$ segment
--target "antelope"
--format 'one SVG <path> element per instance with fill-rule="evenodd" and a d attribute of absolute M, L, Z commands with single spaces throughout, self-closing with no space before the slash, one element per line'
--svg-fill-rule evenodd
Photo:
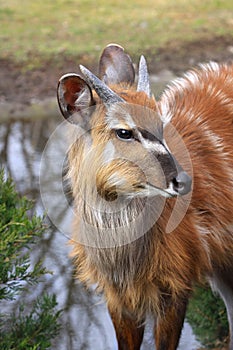
<path fill-rule="evenodd" d="M 81 65 L 82 75 L 72 73 L 62 76 L 58 84 L 57 96 L 60 109 L 65 119 L 74 125 L 76 131 L 68 152 L 68 176 L 71 182 L 74 200 L 74 212 L 72 250 L 78 278 L 87 285 L 96 284 L 99 291 L 103 291 L 115 329 L 119 350 L 138 350 L 142 343 L 146 316 L 151 314 L 155 322 L 154 335 L 157 350 L 172 350 L 177 349 L 189 298 L 195 285 L 207 280 L 213 289 L 218 292 L 224 301 L 227 309 L 231 339 L 228 348 L 233 350 L 233 149 L 233 65 L 210 62 L 189 71 L 169 84 L 157 102 L 152 94 L 146 61 L 143 55 L 140 60 L 137 87 L 135 83 L 135 71 L 131 59 L 121 46 L 112 43 L 104 49 L 99 62 L 99 78 Z"/>

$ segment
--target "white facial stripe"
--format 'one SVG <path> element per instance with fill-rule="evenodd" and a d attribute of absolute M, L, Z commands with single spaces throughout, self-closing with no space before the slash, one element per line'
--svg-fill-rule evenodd
<path fill-rule="evenodd" d="M 167 154 L 168 152 L 166 148 L 163 144 L 158 141 L 151 140 L 146 138 L 142 136 L 141 132 L 137 130 L 137 127 L 131 115 L 124 109 L 122 105 L 117 104 L 113 104 L 108 110 L 105 118 L 108 126 L 111 130 L 120 129 L 135 130 L 137 136 L 143 147 L 147 149 L 155 152 L 159 154 Z"/>
<path fill-rule="evenodd" d="M 146 139 L 142 136 L 140 132 L 138 132 L 138 136 L 140 141 L 143 146 L 144 147 L 149 150 L 153 151 L 160 154 L 166 154 L 168 153 L 166 149 L 163 144 L 158 141 L 153 141 Z"/>

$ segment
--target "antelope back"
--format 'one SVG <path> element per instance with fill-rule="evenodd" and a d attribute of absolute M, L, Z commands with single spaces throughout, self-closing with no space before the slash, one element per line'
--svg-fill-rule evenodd
<path fill-rule="evenodd" d="M 159 103 L 159 108 L 164 118 L 168 114 L 188 148 L 193 168 L 193 186 L 191 207 L 198 216 L 196 226 L 200 235 L 207 243 L 213 265 L 217 267 L 220 262 L 233 259 L 232 255 L 233 249 L 233 231 L 232 227 L 233 221 L 233 149 L 232 145 L 233 135 L 233 64 L 218 64 L 212 61 L 208 64 L 203 64 L 197 69 L 190 70 L 181 78 L 176 79 L 165 91 Z"/>

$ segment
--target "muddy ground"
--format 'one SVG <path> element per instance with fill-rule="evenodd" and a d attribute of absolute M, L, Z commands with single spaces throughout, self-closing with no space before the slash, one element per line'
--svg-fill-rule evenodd
<path fill-rule="evenodd" d="M 71 59 L 67 56 L 63 55 L 61 57 L 47 61 L 42 60 L 41 67 L 24 72 L 24 67 L 9 60 L 0 59 L 0 102 L 11 102 L 30 104 L 31 101 L 42 100 L 47 97 L 55 97 L 57 82 L 60 76 L 66 72 L 78 72 L 78 64 L 82 63 L 97 72 L 97 65 L 98 57 L 96 57 L 96 62 L 91 62 L 85 57 L 78 57 L 75 59 Z M 156 50 L 152 49 L 145 52 L 140 52 L 138 56 L 143 53 L 147 58 L 150 72 L 155 74 L 165 69 L 170 70 L 178 75 L 201 62 L 206 62 L 210 60 L 214 60 L 218 62 L 233 61 L 233 42 L 232 37 L 218 37 L 212 39 L 185 44 L 181 44 L 174 42 L 164 48 Z M 32 55 L 31 59 L 34 59 Z"/>

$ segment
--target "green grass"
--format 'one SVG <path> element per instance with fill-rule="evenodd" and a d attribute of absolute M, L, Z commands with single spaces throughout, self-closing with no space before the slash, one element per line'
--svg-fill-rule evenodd
<path fill-rule="evenodd" d="M 126 47 L 132 55 L 151 49 L 155 50 L 170 43 L 182 42 L 207 38 L 219 35 L 233 35 L 233 8 L 230 0 L 166 0 L 127 0 L 104 0 L 97 1 L 89 0 L 45 0 L 41 1 L 21 0 L 0 0 L 0 58 L 11 58 L 17 61 L 26 62 L 37 56 L 39 59 L 52 57 L 56 59 L 61 55 L 84 56 L 95 57 L 105 45 L 111 42 L 116 42 Z"/>

